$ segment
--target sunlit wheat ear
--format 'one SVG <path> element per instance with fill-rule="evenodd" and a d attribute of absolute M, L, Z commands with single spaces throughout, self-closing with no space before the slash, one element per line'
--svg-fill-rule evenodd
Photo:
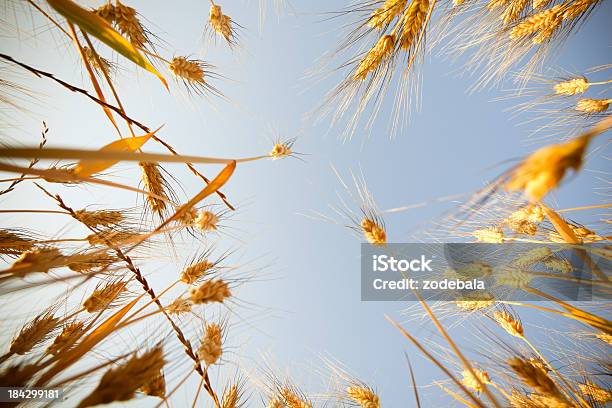
<path fill-rule="evenodd" d="M 286 142 L 281 142 L 275 143 L 272 149 L 268 154 L 274 160 L 290 156 L 293 154 L 292 148 L 295 140 L 291 140 Z"/>
<path fill-rule="evenodd" d="M 24 251 L 30 250 L 34 245 L 32 238 L 19 231 L 14 231 L 6 229 L 0 229 L 0 256 L 7 255 L 10 257 L 20 255 Z"/>
<path fill-rule="evenodd" d="M 219 221 L 219 217 L 211 211 L 205 210 L 201 210 L 195 220 L 194 225 L 199 229 L 203 231 L 213 231 L 217 230 L 217 226 Z"/>
<path fill-rule="evenodd" d="M 346 388 L 346 393 L 349 399 L 356 403 L 363 408 L 380 408 L 380 401 L 379 397 L 371 388 L 364 386 L 351 386 Z"/>
<path fill-rule="evenodd" d="M 140 391 L 149 396 L 152 396 L 164 399 L 166 395 L 166 383 L 164 373 L 160 370 L 151 381 L 141 387 Z"/>
<path fill-rule="evenodd" d="M 135 397 L 137 391 L 153 381 L 163 368 L 165 362 L 161 346 L 158 346 L 148 351 L 143 353 L 139 356 L 135 354 L 122 364 L 105 372 L 97 386 L 91 394 L 81 401 L 78 407 L 83 408 L 101 404 L 108 404 L 113 402 L 128 401 Z"/>
<path fill-rule="evenodd" d="M 368 74 L 376 70 L 383 61 L 392 55 L 395 45 L 395 35 L 383 35 L 374 46 L 365 56 L 357 67 L 353 77 L 357 81 L 361 81 L 365 80 Z"/>
<path fill-rule="evenodd" d="M 533 0 L 532 3 L 532 7 L 534 10 L 541 9 L 545 7 L 549 6 L 552 1 L 553 0 Z"/>
<path fill-rule="evenodd" d="M 544 10 L 526 18 L 511 29 L 510 34 L 510 38 L 515 40 L 532 36 L 533 43 L 538 44 L 548 40 L 560 25 L 563 19 L 562 9 L 563 9 L 562 5 L 556 5 L 549 9 Z"/>
<path fill-rule="evenodd" d="M 526 385 L 530 387 L 540 395 L 549 398 L 551 402 L 562 403 L 568 403 L 562 395 L 558 388 L 545 370 L 533 364 L 528 360 L 516 356 L 508 361 L 509 366 L 522 381 Z"/>
<path fill-rule="evenodd" d="M 520 338 L 524 338 L 524 329 L 520 320 L 516 318 L 506 311 L 496 311 L 494 314 L 494 318 L 498 325 L 511 335 Z"/>
<path fill-rule="evenodd" d="M 475 367 L 472 368 L 477 378 L 468 370 L 461 371 L 462 377 L 461 383 L 467 387 L 479 393 L 481 393 L 485 384 L 492 384 L 491 379 L 486 371 Z"/>
<path fill-rule="evenodd" d="M 92 228 L 101 227 L 108 227 L 119 224 L 124 220 L 124 216 L 122 212 L 118 211 L 109 211 L 105 210 L 93 211 L 89 211 L 82 209 L 75 211 L 75 218 L 87 226 Z"/>
<path fill-rule="evenodd" d="M 210 280 L 203 283 L 198 288 L 192 288 L 189 293 L 190 295 L 190 300 L 195 304 L 219 303 L 223 303 L 225 299 L 231 296 L 231 292 L 228 284 L 220 278 L 216 280 Z"/>
<path fill-rule="evenodd" d="M 586 14 L 591 8 L 595 6 L 601 2 L 601 0 L 575 0 L 564 9 L 563 16 L 563 20 L 573 20 Z"/>
<path fill-rule="evenodd" d="M 191 312 L 192 306 L 190 299 L 179 297 L 166 306 L 166 312 L 171 315 L 180 315 Z"/>
<path fill-rule="evenodd" d="M 387 240 L 386 233 L 384 226 L 380 225 L 376 220 L 369 218 L 364 218 L 360 224 L 361 229 L 366 240 L 373 245 L 382 246 L 386 245 Z"/>
<path fill-rule="evenodd" d="M 184 206 L 182 206 L 177 208 L 177 212 L 182 210 L 180 217 L 176 220 L 179 224 L 185 227 L 191 227 L 193 226 L 198 215 L 197 208 L 191 207 L 182 212 Z"/>
<path fill-rule="evenodd" d="M 579 238 L 581 242 L 585 243 L 589 243 L 601 241 L 607 239 L 603 237 L 585 227 L 581 225 L 577 225 L 573 223 L 568 221 L 567 223 L 569 227 L 577 238 Z M 548 235 L 549 241 L 557 243 L 565 243 L 566 241 L 559 233 L 555 231 L 551 231 Z"/>
<path fill-rule="evenodd" d="M 578 100 L 575 109 L 580 112 L 591 114 L 599 113 L 607 111 L 612 101 L 612 99 L 598 99 L 585 98 Z"/>
<path fill-rule="evenodd" d="M 37 316 L 32 320 L 23 326 L 18 334 L 12 340 L 9 347 L 9 352 L 12 354 L 24 355 L 40 344 L 46 341 L 53 333 L 57 329 L 60 319 L 55 317 L 51 311 L 48 311 Z"/>
<path fill-rule="evenodd" d="M 206 325 L 205 329 L 205 333 L 198 348 L 197 353 L 198 358 L 208 366 L 215 364 L 221 358 L 223 337 L 222 327 L 216 323 L 211 323 Z"/>
<path fill-rule="evenodd" d="M 210 26 L 214 32 L 218 35 L 223 37 L 229 45 L 234 45 L 236 41 L 235 36 L 236 32 L 231 18 L 227 15 L 223 14 L 222 11 L 221 6 L 216 4 L 212 4 L 210 8 L 209 15 L 209 22 Z"/>
<path fill-rule="evenodd" d="M 545 218 L 544 212 L 540 206 L 536 205 L 527 205 L 510 214 L 506 221 L 506 224 L 510 230 L 519 233 L 529 235 L 535 235 L 539 225 Z"/>
<path fill-rule="evenodd" d="M 111 283 L 99 284 L 94 291 L 83 303 L 83 308 L 90 313 L 100 312 L 116 305 L 120 302 L 123 296 L 122 295 L 126 290 L 127 282 L 109 282 Z"/>
<path fill-rule="evenodd" d="M 115 64 L 110 61 L 99 55 L 95 55 L 93 51 L 88 47 L 83 47 L 83 49 L 85 56 L 92 67 L 97 73 L 104 75 L 104 73 L 110 74 L 115 68 Z"/>
<path fill-rule="evenodd" d="M 242 394 L 242 390 L 238 384 L 233 384 L 224 389 L 222 399 L 221 408 L 238 408 L 242 405 L 241 401 Z"/>
<path fill-rule="evenodd" d="M 138 162 L 142 172 L 141 177 L 142 184 L 145 190 L 157 196 L 168 199 L 168 192 L 169 186 L 167 181 L 162 174 L 158 163 L 144 162 Z M 152 211 L 161 218 L 165 218 L 167 207 L 167 201 L 161 199 L 147 194 L 146 199 L 148 204 Z"/>
<path fill-rule="evenodd" d="M 407 4 L 407 0 L 386 0 L 382 6 L 374 10 L 368 22 L 368 26 L 377 30 L 381 30 L 390 24 L 395 18 L 401 14 Z"/>
<path fill-rule="evenodd" d="M 538 247 L 521 254 L 512 260 L 512 265 L 523 269 L 527 268 L 533 265 L 548 259 L 552 256 L 552 250 L 548 247 Z"/>
<path fill-rule="evenodd" d="M 410 4 L 403 15 L 403 27 L 399 39 L 399 48 L 406 50 L 410 50 L 415 45 L 420 32 L 424 29 L 423 25 L 429 8 L 429 0 L 411 0 Z"/>
<path fill-rule="evenodd" d="M 137 12 L 134 8 L 127 6 L 116 0 L 114 11 L 114 22 L 120 32 L 126 36 L 133 44 L 139 47 L 143 47 L 150 43 L 147 31 L 141 23 L 137 15 Z"/>
<path fill-rule="evenodd" d="M 289 387 L 283 387 L 278 391 L 283 401 L 287 406 L 289 408 L 312 408 L 312 404 L 303 397 L 295 391 Z"/>
<path fill-rule="evenodd" d="M 46 353 L 53 355 L 57 355 L 60 353 L 66 352 L 76 345 L 75 343 L 78 341 L 85 332 L 84 323 L 77 321 L 65 323 L 60 334 L 56 336 L 52 344 L 47 347 Z"/>
<path fill-rule="evenodd" d="M 206 258 L 201 257 L 201 258 L 192 263 L 183 270 L 180 275 L 180 280 L 185 283 L 190 285 L 195 283 L 199 280 L 204 277 L 216 266 L 216 262 L 213 262 Z"/>
<path fill-rule="evenodd" d="M 508 191 L 523 191 L 528 198 L 533 202 L 539 201 L 551 190 L 557 187 L 557 186 L 563 178 L 567 170 L 572 169 L 576 171 L 580 169 L 582 165 L 583 159 L 591 137 L 580 136 L 567 142 L 552 145 L 541 148 L 533 153 L 514 169 L 510 175 L 505 187 Z"/>
<path fill-rule="evenodd" d="M 543 263 L 547 268 L 560 273 L 567 274 L 571 273 L 574 269 L 572 263 L 568 260 L 555 257 L 551 257 L 546 259 Z"/>
<path fill-rule="evenodd" d="M 286 408 L 286 406 L 284 402 L 280 399 L 276 397 L 270 399 L 267 405 L 266 404 L 266 408 Z"/>
<path fill-rule="evenodd" d="M 515 22 L 519 20 L 521 16 L 529 4 L 529 0 L 511 0 L 509 4 L 502 13 L 500 17 L 504 24 L 510 24 Z"/>
<path fill-rule="evenodd" d="M 62 254 L 58 248 L 52 247 L 40 247 L 22 253 L 11 266 L 10 270 L 14 276 L 23 277 L 28 273 L 37 272 L 47 273 L 51 269 L 64 266 L 66 262 L 66 257 Z"/>
<path fill-rule="evenodd" d="M 92 253 L 84 253 L 72 255 L 68 258 L 66 266 L 72 271 L 80 273 L 89 273 L 99 269 L 107 268 L 111 264 L 117 261 L 116 257 L 107 253 L 101 253 L 97 250 Z"/>
<path fill-rule="evenodd" d="M 466 295 L 463 300 L 454 301 L 458 309 L 468 312 L 481 311 L 485 310 L 489 308 L 495 304 L 495 301 L 493 295 L 486 293 L 475 293 L 470 296 Z"/>
<path fill-rule="evenodd" d="M 502 286 L 506 286 L 515 289 L 523 289 L 528 288 L 534 276 L 530 273 L 515 267 L 511 266 L 510 267 L 496 268 L 495 279 L 497 285 Z"/>
<path fill-rule="evenodd" d="M 169 64 L 168 68 L 172 74 L 176 79 L 184 84 L 188 91 L 192 91 L 198 94 L 203 94 L 207 91 L 211 91 L 213 94 L 220 95 L 221 93 L 207 82 L 207 77 L 214 75 L 212 72 L 213 67 L 209 64 L 203 61 L 195 59 L 189 59 L 186 57 L 174 57 Z"/>
<path fill-rule="evenodd" d="M 96 245 L 105 246 L 109 244 L 114 245 L 119 245 L 128 243 L 132 242 L 136 242 L 140 234 L 137 232 L 126 230 L 122 230 L 106 229 L 108 230 L 99 231 L 95 233 L 89 234 L 86 238 L 90 245 Z"/>
<path fill-rule="evenodd" d="M 95 13 L 100 17 L 101 17 L 106 20 L 109 24 L 113 24 L 115 20 L 116 12 L 115 6 L 112 4 L 110 0 L 103 5 L 94 10 Z"/>
<path fill-rule="evenodd" d="M 472 235 L 476 238 L 478 242 L 489 243 L 502 243 L 504 240 L 504 233 L 501 227 L 497 226 L 489 227 L 490 228 L 479 229 L 472 232 Z"/>
<path fill-rule="evenodd" d="M 596 403 L 604 405 L 612 401 L 612 393 L 609 389 L 605 389 L 590 381 L 579 385 L 580 390 L 582 394 L 588 397 Z"/>
<path fill-rule="evenodd" d="M 587 91 L 590 85 L 589 81 L 584 77 L 579 77 L 577 78 L 569 79 L 558 83 L 553 86 L 556 95 L 561 95 L 570 96 L 583 93 Z"/>

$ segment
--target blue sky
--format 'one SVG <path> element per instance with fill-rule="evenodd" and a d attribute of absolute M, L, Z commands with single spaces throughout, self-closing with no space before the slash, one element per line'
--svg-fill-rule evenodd
<path fill-rule="evenodd" d="M 149 74 L 126 66 L 116 75 L 116 83 L 129 114 L 154 127 L 164 125 L 160 135 L 182 153 L 219 157 L 244 157 L 268 152 L 275 138 L 298 137 L 294 150 L 303 153 L 302 160 L 263 161 L 241 165 L 224 191 L 240 208 L 227 223 L 222 246 L 236 250 L 236 263 L 245 263 L 246 270 L 266 265 L 261 274 L 237 290 L 242 302 L 233 307 L 237 318 L 232 357 L 249 373 L 262 365 L 263 354 L 307 390 L 324 391 L 325 381 L 321 379 L 322 359 L 329 358 L 343 363 L 351 374 L 376 387 L 386 407 L 412 406 L 409 376 L 403 353 L 408 352 L 420 384 L 444 378 L 384 320 L 385 313 L 401 320 L 402 303 L 360 302 L 359 242 L 338 218 L 338 224 L 306 215 L 319 212 L 335 218 L 332 208 L 340 205 L 337 193 L 346 196 L 333 168 L 348 180 L 352 172 L 363 175 L 380 208 L 387 209 L 478 189 L 497 175 L 502 167 L 491 168 L 507 159 L 520 157 L 533 149 L 528 126 L 519 126 L 507 111 L 517 100 L 494 101 L 500 89 L 488 89 L 469 95 L 466 90 L 474 81 L 467 75 L 456 75 L 462 66 L 435 55 L 426 57 L 423 69 L 422 110 L 414 115 L 409 126 L 392 140 L 388 132 L 388 118 L 382 115 L 369 136 L 358 131 L 350 142 L 340 139 L 341 127 L 330 128 L 328 120 L 315 124 L 307 116 L 341 77 L 334 74 L 320 82 L 307 79 L 307 73 L 317 66 L 317 60 L 339 42 L 343 20 L 325 21 L 321 13 L 341 9 L 345 1 L 295 1 L 279 16 L 269 11 L 260 29 L 257 1 L 223 0 L 223 10 L 243 26 L 239 48 L 231 53 L 220 40 L 215 45 L 203 39 L 202 30 L 209 11 L 207 1 L 164 2 L 130 1 L 147 19 L 150 29 L 169 43 L 165 55 L 194 55 L 211 62 L 225 78 L 214 83 L 228 99 L 187 97 L 176 85 L 168 95 Z M 17 114 L 10 119 L 20 126 L 4 132 L 14 143 L 37 144 L 42 119 L 50 128 L 49 145 L 96 148 L 115 139 L 113 131 L 97 107 L 51 83 L 22 74 L 23 83 L 44 93 L 27 114 Z M 29 38 L 30 17 L 20 17 L 21 41 L 3 37 L 0 50 L 76 84 L 88 83 L 72 51 L 67 51 L 59 34 L 51 38 L 44 27 L 35 38 Z M 551 60 L 551 65 L 579 73 L 609 61 L 612 5 L 605 1 L 597 13 Z M 418 227 L 439 216 L 448 206 L 434 205 L 385 216 L 391 241 L 409 241 Z M 609 162 L 597 157 L 586 164 L 586 169 L 553 197 L 564 207 L 581 204 L 597 185 L 592 171 L 609 170 Z M 112 207 L 138 204 L 133 194 L 89 187 L 61 190 L 67 200 L 77 206 L 100 202 Z M 67 227 L 64 219 L 35 219 L 18 215 L 2 217 L 3 226 L 30 226 L 50 236 Z M 17 208 L 25 203 L 48 208 L 33 186 L 2 198 L 2 208 Z M 146 263 L 153 286 L 169 282 L 167 263 L 151 261 Z M 180 166 L 167 166 L 180 181 L 189 196 L 202 186 Z M 431 338 L 432 328 L 426 321 L 412 320 L 406 325 L 412 334 Z M 138 176 L 134 165 L 121 164 L 114 175 L 118 181 L 133 182 Z M 440 404 L 437 388 L 424 388 L 425 407 Z M 452 333 L 459 341 L 472 328 L 457 326 Z M 177 398 L 191 393 L 195 385 L 190 382 Z M 205 173 L 212 176 L 219 168 L 204 166 Z M 193 253 L 193 248 L 179 247 L 180 253 Z M 388 109 L 394 100 L 387 97 L 383 109 Z"/>

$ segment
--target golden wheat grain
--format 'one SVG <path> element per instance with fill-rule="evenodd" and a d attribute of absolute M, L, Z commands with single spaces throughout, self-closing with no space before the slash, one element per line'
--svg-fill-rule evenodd
<path fill-rule="evenodd" d="M 206 210 L 202 210 L 198 215 L 195 221 L 195 226 L 199 229 L 203 231 L 212 231 L 217 230 L 217 225 L 219 221 L 219 217 L 213 212 Z"/>
<path fill-rule="evenodd" d="M 109 24 L 113 24 L 115 20 L 116 12 L 115 6 L 111 3 L 111 1 L 109 0 L 103 5 L 94 10 L 95 13 L 99 16 L 106 20 Z"/>
<path fill-rule="evenodd" d="M 363 81 L 369 73 L 375 71 L 384 60 L 392 55 L 393 50 L 395 46 L 395 35 L 383 35 L 377 42 L 368 52 L 356 69 L 353 78 L 358 81 Z"/>
<path fill-rule="evenodd" d="M 585 98 L 578 100 L 575 109 L 578 111 L 590 114 L 604 112 L 608 110 L 609 106 L 612 101 L 612 99 L 600 99 Z"/>
<path fill-rule="evenodd" d="M 270 399 L 267 405 L 266 404 L 266 408 L 286 408 L 286 406 L 284 402 L 280 399 L 275 397 L 275 398 Z"/>
<path fill-rule="evenodd" d="M 374 28 L 378 30 L 382 30 L 385 26 L 389 25 L 392 21 L 396 17 L 401 14 L 406 5 L 407 0 L 386 0 L 382 6 L 382 7 L 375 9 L 368 21 L 368 27 Z"/>
<path fill-rule="evenodd" d="M 198 60 L 190 60 L 185 57 L 174 57 L 168 67 L 174 76 L 182 79 L 186 81 L 198 84 L 205 84 L 205 72 L 203 63 Z"/>
<path fill-rule="evenodd" d="M 549 6 L 552 1 L 553 0 L 533 0 L 532 3 L 532 7 L 534 10 L 541 9 L 545 7 Z"/>
<path fill-rule="evenodd" d="M 165 310 L 172 315 L 179 315 L 191 312 L 192 304 L 190 300 L 185 298 L 179 297 L 166 306 Z"/>
<path fill-rule="evenodd" d="M 380 408 L 380 401 L 378 396 L 371 388 L 363 386 L 351 386 L 346 389 L 346 393 L 349 398 L 363 408 Z"/>
<path fill-rule="evenodd" d="M 545 216 L 540 206 L 534 205 L 529 205 L 518 209 L 520 210 L 515 211 L 507 218 L 506 223 L 511 230 L 515 232 L 530 235 L 535 235 L 538 228 L 538 224 L 544 220 Z"/>
<path fill-rule="evenodd" d="M 489 0 L 486 5 L 487 9 L 491 11 L 502 7 L 507 7 L 510 2 L 510 0 Z"/>
<path fill-rule="evenodd" d="M 83 209 L 75 211 L 75 218 L 87 226 L 92 228 L 101 227 L 107 227 L 118 224 L 124 220 L 124 216 L 122 212 L 118 211 L 103 210 L 95 211 L 89 211 Z"/>
<path fill-rule="evenodd" d="M 294 391 L 288 387 L 283 387 L 279 392 L 280 395 L 288 408 L 312 408 L 312 404 L 300 396 Z"/>
<path fill-rule="evenodd" d="M 563 15 L 563 19 L 568 20 L 572 20 L 583 15 L 593 6 L 600 2 L 597 0 L 575 0 L 564 10 Z"/>
<path fill-rule="evenodd" d="M 562 273 L 567 274 L 571 273 L 573 271 L 573 267 L 570 261 L 566 259 L 563 259 L 555 257 L 552 257 L 544 261 L 544 265 L 548 268 L 555 271 Z"/>
<path fill-rule="evenodd" d="M 461 373 L 463 377 L 461 383 L 467 387 L 479 393 L 481 393 L 484 389 L 485 384 L 491 384 L 491 379 L 486 371 L 475 367 L 471 368 L 473 369 L 475 376 L 468 370 L 465 370 Z"/>
<path fill-rule="evenodd" d="M 176 210 L 181 214 L 177 219 L 177 222 L 181 225 L 187 227 L 192 227 L 197 219 L 198 213 L 197 209 L 193 207 L 183 210 L 183 205 Z"/>
<path fill-rule="evenodd" d="M 575 138 L 567 142 L 552 145 L 541 148 L 526 158 L 511 174 L 508 181 L 505 186 L 507 190 L 514 191 L 524 191 L 525 195 L 530 198 L 532 202 L 540 201 L 548 192 L 556 187 L 569 169 L 578 170 L 580 169 L 586 149 L 591 139 L 590 135 Z"/>
<path fill-rule="evenodd" d="M 381 246 L 386 244 L 387 239 L 386 234 L 384 227 L 377 222 L 372 219 L 368 218 L 364 218 L 360 224 L 361 229 L 367 241 L 373 245 Z"/>
<path fill-rule="evenodd" d="M 231 44 L 234 40 L 235 34 L 234 30 L 232 26 L 232 20 L 229 16 L 222 13 L 221 6 L 216 4 L 212 4 L 210 8 L 209 15 L 209 23 L 214 32 L 223 37 L 227 42 Z"/>
<path fill-rule="evenodd" d="M 151 381 L 141 387 L 140 391 L 149 396 L 152 396 L 164 399 L 166 395 L 166 385 L 165 376 L 161 370 Z"/>
<path fill-rule="evenodd" d="M 572 232 L 582 243 L 590 243 L 595 242 L 602 241 L 606 239 L 595 232 L 583 226 L 579 225 L 575 225 L 570 222 L 567 223 Z M 553 242 L 563 243 L 567 241 L 556 231 L 552 231 L 548 234 L 548 238 Z"/>
<path fill-rule="evenodd" d="M 604 405 L 612 401 L 612 391 L 603 388 L 592 382 L 589 381 L 583 384 L 579 384 L 580 391 L 586 396 L 587 396 L 597 403 Z"/>
<path fill-rule="evenodd" d="M 543 261 L 549 258 L 552 254 L 552 250 L 548 247 L 537 247 L 519 255 L 519 256 L 512 260 L 512 265 L 524 269 L 529 267 L 535 264 Z"/>
<path fill-rule="evenodd" d="M 23 326 L 17 335 L 12 340 L 9 347 L 9 353 L 13 354 L 24 355 L 33 349 L 33 348 L 47 340 L 58 326 L 60 319 L 55 317 L 51 311 L 48 311 L 37 316 L 32 320 Z"/>
<path fill-rule="evenodd" d="M 153 381 L 162 369 L 165 363 L 163 353 L 161 346 L 157 346 L 139 356 L 135 354 L 129 358 L 126 362 L 115 368 L 108 370 L 102 377 L 96 388 L 84 399 L 80 403 L 78 407 L 83 408 L 101 404 L 108 404 L 114 402 L 127 401 L 133 399 L 136 395 L 137 390 Z"/>
<path fill-rule="evenodd" d="M 549 9 L 541 11 L 524 19 L 510 31 L 510 39 L 516 39 L 523 38 L 538 33 L 549 33 L 551 29 L 556 28 L 562 19 L 562 13 L 561 15 L 562 5 L 557 5 Z"/>
<path fill-rule="evenodd" d="M 289 156 L 292 154 L 291 146 L 285 143 L 276 143 L 271 150 L 268 155 L 274 159 L 277 159 Z"/>
<path fill-rule="evenodd" d="M 429 6 L 429 0 L 411 0 L 411 3 L 404 13 L 402 18 L 403 20 L 403 26 L 401 34 L 399 38 L 399 47 L 405 50 L 409 50 L 415 42 L 423 27 Z"/>
<path fill-rule="evenodd" d="M 99 231 L 91 234 L 86 237 L 86 239 L 90 245 L 94 245 L 107 246 L 108 244 L 113 245 L 119 245 L 137 241 L 140 235 L 139 233 L 127 230 L 122 230 L 106 229 L 108 230 Z"/>
<path fill-rule="evenodd" d="M 530 387 L 539 394 L 553 399 L 558 402 L 564 402 L 565 398 L 561 394 L 554 382 L 549 376 L 547 372 L 541 368 L 533 364 L 528 360 L 519 357 L 515 357 L 507 361 L 510 367 L 526 385 Z"/>
<path fill-rule="evenodd" d="M 238 408 L 240 404 L 240 390 L 238 385 L 234 384 L 224 390 L 222 398 L 221 408 Z"/>
<path fill-rule="evenodd" d="M 460 309 L 464 311 L 471 312 L 479 310 L 483 310 L 488 308 L 495 304 L 495 298 L 489 293 L 477 292 L 465 294 L 462 299 L 455 301 L 455 305 Z"/>
<path fill-rule="evenodd" d="M 197 351 L 197 355 L 200 360 L 205 362 L 207 366 L 214 364 L 219 360 L 222 354 L 222 342 L 223 338 L 222 333 L 222 329 L 220 325 L 216 323 L 208 323 L 205 328 L 205 334 L 201 341 L 200 345 Z"/>
<path fill-rule="evenodd" d="M 520 320 L 514 317 L 506 311 L 496 311 L 494 314 L 494 318 L 501 328 L 502 328 L 508 333 L 515 337 L 524 338 L 524 330 L 522 324 Z"/>
<path fill-rule="evenodd" d="M 52 344 L 47 347 L 46 352 L 52 355 L 56 355 L 67 351 L 74 347 L 76 342 L 82 335 L 85 331 L 83 322 L 74 321 L 65 324 L 62 330 L 58 336 L 56 336 Z"/>
<path fill-rule="evenodd" d="M 139 19 L 137 15 L 137 11 L 133 8 L 123 4 L 118 0 L 116 0 L 114 11 L 114 21 L 119 31 L 123 34 L 135 45 L 139 47 L 144 47 L 149 42 L 146 31 Z"/>
<path fill-rule="evenodd" d="M 501 267 L 496 269 L 495 279 L 498 286 L 505 286 L 517 289 L 522 289 L 527 288 L 533 279 L 533 275 L 527 272 L 514 267 Z"/>
<path fill-rule="evenodd" d="M 124 291 L 126 290 L 126 282 L 111 282 L 97 287 L 94 291 L 83 303 L 83 307 L 87 312 L 92 313 L 102 311 L 113 305 Z"/>
<path fill-rule="evenodd" d="M 63 266 L 66 262 L 66 257 L 62 254 L 58 248 L 52 247 L 40 247 L 24 252 L 15 260 L 10 269 L 13 275 L 19 277 L 24 277 L 27 273 L 38 272 L 47 273 L 51 269 Z"/>
<path fill-rule="evenodd" d="M 504 24 L 510 24 L 515 22 L 519 20 L 521 16 L 529 4 L 529 0 L 511 0 L 510 2 L 502 13 L 500 17 Z"/>
<path fill-rule="evenodd" d="M 111 72 L 113 68 L 113 63 L 99 55 L 96 55 L 92 49 L 86 46 L 82 48 L 85 56 L 87 60 L 92 67 L 94 69 L 98 72 L 102 74 Z"/>
<path fill-rule="evenodd" d="M 180 280 L 185 283 L 189 284 L 193 284 L 205 275 L 215 264 L 206 259 L 204 259 L 189 266 L 182 271 L 180 276 Z"/>
<path fill-rule="evenodd" d="M 107 253 L 101 253 L 94 251 L 96 252 L 73 255 L 69 257 L 66 266 L 71 270 L 80 273 L 86 273 L 94 271 L 96 269 L 102 269 L 106 268 L 111 264 L 117 261 L 117 258 Z"/>
<path fill-rule="evenodd" d="M 583 93 L 587 91 L 590 85 L 589 81 L 584 77 L 579 77 L 560 82 L 554 85 L 553 87 L 555 94 L 560 95 L 564 95 L 569 96 Z"/>
<path fill-rule="evenodd" d="M 502 243 L 504 240 L 504 233 L 501 227 L 497 226 L 493 226 L 495 227 L 490 227 L 473 231 L 472 234 L 477 240 L 478 242 L 491 243 Z"/>
<path fill-rule="evenodd" d="M 190 289 L 190 299 L 195 304 L 202 304 L 218 302 L 219 303 L 223 303 L 225 299 L 231 296 L 231 292 L 227 283 L 221 279 L 216 280 L 210 280 L 203 283 L 198 287 Z"/>
<path fill-rule="evenodd" d="M 154 195 L 147 195 L 146 198 L 148 204 L 153 212 L 163 218 L 167 208 L 167 201 L 168 197 L 166 189 L 167 183 L 162 174 L 158 163 L 144 162 L 139 162 L 142 171 L 141 176 L 141 180 L 145 190 L 153 194 Z"/>
<path fill-rule="evenodd" d="M 34 245 L 33 240 L 30 238 L 19 232 L 4 229 L 0 229 L 0 255 L 18 255 L 25 251 L 30 250 Z"/>

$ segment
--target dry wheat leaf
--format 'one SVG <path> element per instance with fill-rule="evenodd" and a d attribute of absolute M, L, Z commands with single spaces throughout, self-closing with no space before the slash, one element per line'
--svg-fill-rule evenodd
<path fill-rule="evenodd" d="M 142 136 L 125 138 L 117 140 L 99 149 L 99 151 L 110 152 L 120 152 L 124 151 L 133 152 L 141 148 L 160 128 L 159 128 L 154 131 Z M 97 161 L 87 160 L 82 160 L 75 166 L 74 173 L 78 176 L 87 177 L 111 167 L 120 161 L 119 159 L 115 160 L 101 160 Z"/>
<path fill-rule="evenodd" d="M 168 90 L 168 86 L 166 80 L 150 62 L 128 41 L 110 26 L 108 22 L 94 13 L 83 8 L 77 4 L 70 0 L 47 0 L 50 6 L 70 21 L 76 24 L 84 30 L 97 38 L 122 55 L 153 74 L 159 78 Z"/>

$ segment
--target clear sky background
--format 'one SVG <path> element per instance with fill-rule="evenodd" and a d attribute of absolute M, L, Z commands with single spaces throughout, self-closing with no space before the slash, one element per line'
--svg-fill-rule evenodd
<path fill-rule="evenodd" d="M 168 43 L 165 55 L 194 55 L 213 63 L 224 77 L 214 83 L 228 99 L 188 97 L 176 84 L 168 95 L 150 75 L 123 62 L 115 81 L 130 115 L 154 127 L 164 125 L 160 135 L 182 153 L 221 157 L 245 157 L 268 152 L 276 138 L 298 137 L 294 150 L 303 153 L 302 160 L 262 161 L 241 165 L 223 192 L 241 208 L 228 220 L 221 246 L 237 250 L 230 263 L 240 264 L 255 277 L 236 290 L 241 301 L 233 305 L 232 348 L 227 372 L 237 372 L 231 361 L 239 362 L 247 377 L 268 358 L 281 375 L 287 373 L 307 390 L 325 391 L 324 359 L 338 360 L 354 375 L 377 388 L 386 407 L 413 406 L 408 370 L 403 353 L 408 351 L 420 385 L 443 377 L 384 320 L 385 313 L 403 321 L 404 303 L 360 302 L 359 241 L 329 207 L 339 207 L 338 193 L 347 198 L 333 168 L 348 181 L 352 172 L 363 175 L 380 208 L 385 209 L 476 190 L 501 172 L 495 165 L 530 152 L 538 143 L 528 139 L 531 127 L 522 125 L 507 112 L 518 100 L 493 101 L 502 94 L 496 89 L 467 94 L 473 78 L 458 74 L 462 67 L 437 56 L 427 57 L 423 67 L 422 108 L 403 131 L 391 140 L 385 115 L 378 121 L 369 137 L 358 131 L 350 142 L 340 140 L 341 128 L 330 128 L 328 120 L 317 124 L 306 118 L 342 76 L 333 74 L 322 82 L 306 79 L 320 57 L 338 45 L 346 19 L 326 21 L 323 13 L 341 9 L 345 1 L 294 1 L 278 16 L 269 9 L 260 29 L 257 1 L 224 0 L 222 9 L 242 26 L 239 47 L 232 53 L 221 40 L 213 44 L 202 37 L 209 6 L 206 1 L 128 1 L 146 17 L 148 27 Z M 40 95 L 27 113 L 11 114 L 2 135 L 4 141 L 32 146 L 37 143 L 42 119 L 50 126 L 49 146 L 96 148 L 115 139 L 116 135 L 98 107 L 48 82 L 23 74 L 16 78 Z M 15 21 L 10 7 L 3 10 L 4 17 L 17 23 L 20 38 L 15 40 L 13 27 L 2 32 L 0 51 L 77 84 L 89 84 L 72 49 L 68 51 L 64 40 L 35 18 L 36 35 L 32 37 L 32 17 L 18 13 Z M 612 3 L 604 2 L 595 15 L 551 60 L 551 66 L 578 73 L 610 61 Z M 610 170 L 609 162 L 599 156 L 586 163 L 586 169 L 553 197 L 562 208 L 583 203 L 602 182 L 596 179 L 596 172 Z M 390 242 L 411 240 L 416 230 L 442 213 L 449 205 L 433 205 L 386 216 Z M 113 207 L 141 204 L 132 194 L 90 186 L 60 189 L 75 208 L 97 202 Z M 52 237 L 67 228 L 65 218 L 2 215 L 0 226 L 27 226 Z M 50 208 L 33 186 L 0 198 L 1 208 Z M 153 286 L 162 287 L 182 267 L 166 259 L 145 264 Z M 201 183 L 180 166 L 168 165 L 169 171 L 181 181 L 188 197 L 201 189 Z M 134 185 L 139 174 L 132 164 L 120 164 L 112 173 L 114 179 Z M 411 333 L 435 340 L 429 323 L 412 319 L 406 324 Z M 423 388 L 424 406 L 442 406 L 438 388 Z M 459 342 L 472 326 L 457 326 L 452 333 Z M 17 311 L 27 317 L 38 305 L 28 301 Z M 193 394 L 194 382 L 177 393 L 178 400 Z M 307 215 L 317 212 L 336 218 L 338 224 Z M 179 247 L 180 254 L 193 254 L 196 248 Z M 203 171 L 212 176 L 219 168 L 210 166 Z M 256 395 L 249 406 L 260 405 Z M 152 402 L 144 398 L 140 403 L 146 407 Z M 387 97 L 386 110 L 394 100 Z"/>

